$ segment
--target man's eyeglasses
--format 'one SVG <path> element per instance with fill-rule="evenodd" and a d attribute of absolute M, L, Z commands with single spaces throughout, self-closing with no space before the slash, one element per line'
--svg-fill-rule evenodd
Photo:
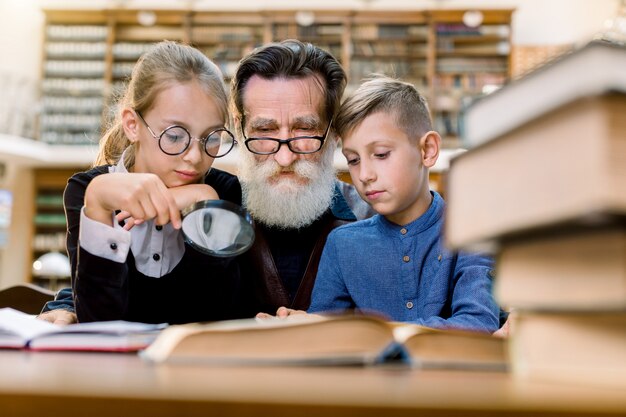
<path fill-rule="evenodd" d="M 298 154 L 309 154 L 317 152 L 321 149 L 329 133 L 332 122 L 332 119 L 328 125 L 323 136 L 301 136 L 285 139 L 280 139 L 268 137 L 253 137 L 247 138 L 245 134 L 243 117 L 241 123 L 241 128 L 244 139 L 244 143 L 249 151 L 255 154 L 266 155 L 277 153 L 282 145 L 286 144 L 291 152 Z"/>
<path fill-rule="evenodd" d="M 152 136 L 158 140 L 159 147 L 166 155 L 178 155 L 183 153 L 187 150 L 191 143 L 192 139 L 199 142 L 203 145 L 204 150 L 210 157 L 215 158 L 223 157 L 231 151 L 234 146 L 235 140 L 233 134 L 225 128 L 219 128 L 211 132 L 203 138 L 196 138 L 192 136 L 187 129 L 181 126 L 175 125 L 167 127 L 157 136 L 147 123 L 139 111 L 135 111 Z"/>

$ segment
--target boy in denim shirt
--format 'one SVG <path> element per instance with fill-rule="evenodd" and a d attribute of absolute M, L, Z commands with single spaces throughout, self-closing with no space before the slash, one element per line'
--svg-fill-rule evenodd
<path fill-rule="evenodd" d="M 441 138 L 433 129 L 426 101 L 411 84 L 385 77 L 377 77 L 363 83 L 343 104 L 335 120 L 335 128 L 342 141 L 342 146 L 352 180 L 360 195 L 379 215 L 335 229 L 329 236 L 321 260 L 308 313 L 358 309 L 382 314 L 395 321 L 411 322 L 436 328 L 457 328 L 494 333 L 499 328 L 499 309 L 492 296 L 492 259 L 476 254 L 448 252 L 443 245 L 442 227 L 445 204 L 440 195 L 429 189 L 429 168 L 434 166 L 439 154 Z M 302 312 L 281 307 L 276 314 L 280 317 Z"/>

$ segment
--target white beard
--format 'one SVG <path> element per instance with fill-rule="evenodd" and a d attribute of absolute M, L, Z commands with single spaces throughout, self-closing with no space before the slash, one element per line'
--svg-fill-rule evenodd
<path fill-rule="evenodd" d="M 334 146 L 328 146 L 322 150 L 318 160 L 298 160 L 292 165 L 286 168 L 282 167 L 271 158 L 263 162 L 259 162 L 255 159 L 255 155 L 245 150 L 239 153 L 240 159 L 238 174 L 242 187 L 243 206 L 249 211 L 256 222 L 283 229 L 296 229 L 308 226 L 316 220 L 330 207 L 334 192 L 336 174 L 333 166 Z M 293 171 L 301 179 L 307 179 L 307 184 L 302 184 L 290 178 L 281 179 L 277 184 L 268 180 L 282 171 Z"/>

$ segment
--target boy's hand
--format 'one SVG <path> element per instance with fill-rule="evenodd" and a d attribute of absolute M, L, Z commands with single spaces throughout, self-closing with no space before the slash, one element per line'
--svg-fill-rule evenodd
<path fill-rule="evenodd" d="M 512 316 L 516 313 L 512 310 L 506 321 L 500 329 L 493 333 L 493 336 L 498 337 L 507 338 L 511 335 L 513 330 L 512 327 L 511 322 Z"/>

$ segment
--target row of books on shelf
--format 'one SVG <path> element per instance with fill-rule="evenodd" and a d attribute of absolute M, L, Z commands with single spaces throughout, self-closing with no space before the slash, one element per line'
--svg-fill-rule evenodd
<path fill-rule="evenodd" d="M 408 37 L 412 34 L 414 36 L 418 34 L 423 34 L 422 27 L 418 26 L 407 25 L 387 24 L 378 24 L 378 37 L 381 39 L 404 39 Z"/>
<path fill-rule="evenodd" d="M 67 49 L 60 49 L 52 53 L 48 53 L 44 68 L 46 75 L 50 77 L 60 76 L 67 77 L 71 76 L 82 77 L 100 77 L 104 76 L 106 65 L 104 61 L 105 50 L 95 53 L 84 53 L 78 50 L 71 51 Z M 112 45 L 112 52 L 114 60 L 135 60 L 154 45 L 150 42 L 139 43 L 133 42 L 121 42 Z M 72 60 L 68 58 L 83 58 L 80 60 Z M 92 58 L 101 58 L 96 61 Z"/>
<path fill-rule="evenodd" d="M 103 77 L 105 73 L 105 68 L 106 66 L 104 60 L 99 60 L 95 61 L 89 60 L 83 60 L 79 61 L 73 60 L 47 60 L 44 65 L 44 69 L 46 77 L 85 77 L 90 78 Z"/>
<path fill-rule="evenodd" d="M 217 44 L 210 46 L 203 46 L 199 48 L 204 54 L 213 60 L 220 60 L 226 59 L 235 61 L 239 61 L 244 55 L 252 50 L 254 46 L 252 45 L 244 45 L 222 44 Z"/>
<path fill-rule="evenodd" d="M 141 55 L 150 49 L 154 44 L 153 42 L 117 42 L 112 45 L 112 53 L 114 59 L 123 59 L 134 60 L 138 59 Z"/>
<path fill-rule="evenodd" d="M 99 129 L 101 122 L 101 116 L 99 113 L 93 114 L 44 114 L 40 117 L 40 122 L 42 129 L 63 129 L 73 131 L 79 130 L 84 131 L 91 131 Z"/>
<path fill-rule="evenodd" d="M 446 242 L 451 249 L 486 250 L 496 254 L 495 297 L 501 305 L 514 310 L 509 350 L 513 376 L 525 379 L 537 379 L 624 389 L 626 385 L 626 245 L 626 159 L 626 119 L 626 76 L 615 68 L 626 68 L 626 46 L 605 42 L 593 42 L 555 60 L 476 102 L 465 110 L 464 141 L 468 151 L 452 159 L 447 178 Z"/>
<path fill-rule="evenodd" d="M 507 81 L 507 76 L 503 73 L 468 73 L 466 74 L 438 74 L 433 79 L 433 87 L 437 90 L 443 90 L 447 91 L 456 90 L 470 94 L 482 92 L 485 86 L 493 86 L 495 87 L 504 85 Z"/>
<path fill-rule="evenodd" d="M 35 234 L 32 244 L 32 249 L 35 251 L 47 252 L 56 251 L 65 251 L 66 235 L 64 232 L 59 232 L 57 233 L 41 233 Z"/>
<path fill-rule="evenodd" d="M 99 127 L 98 129 L 89 131 L 82 131 L 74 132 L 76 131 L 53 130 L 42 130 L 39 135 L 39 140 L 46 143 L 64 145 L 90 145 L 97 144 L 100 138 Z"/>
<path fill-rule="evenodd" d="M 210 43 L 231 42 L 235 43 L 246 42 L 262 42 L 262 26 L 217 25 L 208 25 L 206 26 L 194 26 L 191 31 L 191 38 L 193 43 Z"/>
<path fill-rule="evenodd" d="M 105 88 L 105 82 L 103 78 L 95 78 L 91 79 L 83 78 L 47 78 L 42 81 L 42 88 L 44 93 L 53 94 L 86 95 L 102 95 Z"/>
<path fill-rule="evenodd" d="M 425 59 L 428 51 L 428 45 L 424 43 L 410 43 L 399 41 L 380 43 L 382 42 L 366 41 L 354 41 L 352 44 L 352 54 L 378 58 L 387 55 L 404 55 L 408 58 L 421 58 Z"/>
<path fill-rule="evenodd" d="M 335 24 L 322 24 L 306 26 L 302 26 L 298 25 L 297 30 L 297 36 L 300 38 L 321 38 L 323 42 L 324 38 L 336 39 L 340 40 L 342 35 L 345 30 L 344 25 L 340 23 Z"/>
<path fill-rule="evenodd" d="M 48 41 L 59 41 L 63 40 L 70 41 L 74 40 L 87 41 L 106 41 L 108 34 L 108 28 L 104 25 L 66 25 L 50 24 L 46 26 L 46 37 Z"/>
<path fill-rule="evenodd" d="M 56 193 L 50 194 L 46 193 L 42 193 L 37 195 L 35 199 L 35 203 L 37 206 L 58 207 L 63 207 L 63 197 L 61 193 Z"/>
<path fill-rule="evenodd" d="M 486 55 L 509 55 L 511 51 L 511 44 L 507 41 L 502 41 L 490 43 L 486 42 L 476 43 L 470 43 L 464 42 L 462 43 L 456 42 L 452 39 L 440 38 L 437 41 L 437 53 L 442 55 L 445 54 L 473 55 L 479 56 Z"/>
<path fill-rule="evenodd" d="M 490 57 L 482 57 L 478 58 L 472 57 L 454 57 L 440 56 L 436 62 L 436 71 L 439 73 L 468 73 L 473 72 L 496 73 L 502 73 L 506 74 L 508 70 L 508 63 L 506 58 Z"/>
<path fill-rule="evenodd" d="M 453 65 L 461 69 L 467 67 L 470 62 L 469 68 L 472 70 L 472 65 L 484 68 L 488 71 L 491 66 L 501 67 L 503 63 L 499 60 L 488 60 L 490 59 L 479 60 L 480 57 L 493 55 L 498 56 L 508 56 L 510 52 L 510 44 L 507 42 L 500 42 L 493 44 L 486 43 L 480 44 L 456 44 L 452 41 L 446 42 L 438 42 L 437 51 L 440 60 L 446 60 L 445 65 Z M 352 47 L 352 53 L 366 56 L 403 55 L 407 55 L 407 57 L 426 57 L 429 47 L 427 43 L 390 42 L 353 40 Z M 465 55 L 474 57 L 471 60 L 462 58 L 456 59 L 445 58 L 449 55 Z M 498 72 L 502 69 L 496 69 Z"/>
<path fill-rule="evenodd" d="M 426 41 L 429 34 L 429 27 L 426 25 L 387 25 L 371 24 L 367 25 L 362 24 L 358 25 L 353 25 L 351 34 L 354 40 L 367 40 L 376 41 L 382 39 L 394 39 L 398 38 L 403 39 L 412 39 L 416 40 L 420 39 Z M 396 29 L 391 30 L 392 26 Z"/>
<path fill-rule="evenodd" d="M 66 226 L 66 219 L 64 213 L 37 213 L 34 217 L 34 222 L 36 226 Z"/>
<path fill-rule="evenodd" d="M 374 73 L 382 73 L 403 79 L 416 78 L 416 75 L 423 74 L 426 76 L 426 63 L 418 61 L 408 61 L 404 59 L 392 59 L 372 60 L 352 59 L 350 66 L 350 73 L 348 78 L 355 83 L 362 78 Z"/>
<path fill-rule="evenodd" d="M 156 24 L 151 26 L 131 25 L 118 25 L 115 29 L 115 37 L 116 41 L 125 42 L 155 42 L 163 39 L 176 40 L 181 40 L 185 38 L 184 34 L 185 28 L 181 25 L 162 25 Z"/>
<path fill-rule="evenodd" d="M 505 38 L 510 35 L 511 29 L 509 25 L 505 24 L 485 24 L 474 27 L 471 27 L 461 23 L 438 23 L 436 26 L 436 32 L 438 36 L 481 36 L 490 35 Z"/>
<path fill-rule="evenodd" d="M 106 42 L 47 42 L 44 48 L 47 58 L 63 59 L 66 58 L 87 59 L 100 58 L 104 59 L 107 50 L 107 46 Z"/>

